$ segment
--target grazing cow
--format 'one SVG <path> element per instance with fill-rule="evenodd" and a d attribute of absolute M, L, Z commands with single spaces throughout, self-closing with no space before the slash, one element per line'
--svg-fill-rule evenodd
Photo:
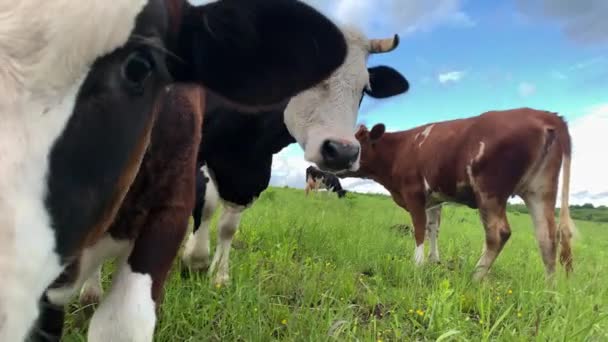
<path fill-rule="evenodd" d="M 348 46 L 348 53 L 345 63 L 326 80 L 292 98 L 284 109 L 267 112 L 262 116 L 245 116 L 238 112 L 224 107 L 215 107 L 210 96 L 203 129 L 203 140 L 200 148 L 199 161 L 205 164 L 205 176 L 213 180 L 196 196 L 204 198 L 194 211 L 195 225 L 184 249 L 183 262 L 193 270 L 209 270 L 210 275 L 216 272 L 214 282 L 221 285 L 229 280 L 229 249 L 243 212 L 268 186 L 271 174 L 272 156 L 296 140 L 304 149 L 308 159 L 327 169 L 358 169 L 359 145 L 354 136 L 358 109 L 364 94 L 378 98 L 384 98 L 406 92 L 410 88 L 407 80 L 397 71 L 386 66 L 367 68 L 367 59 L 370 54 L 391 51 L 398 46 L 398 36 L 380 40 L 369 40 L 355 28 L 343 28 Z M 222 214 L 218 224 L 218 243 L 212 262 L 209 264 L 209 223 L 218 203 L 217 198 L 224 204 Z"/>
<path fill-rule="evenodd" d="M 347 191 L 343 189 L 339 181 L 338 177 L 331 173 L 320 170 L 313 166 L 309 166 L 306 170 L 306 183 L 305 192 L 307 196 L 311 190 L 316 191 L 321 187 L 322 187 L 330 191 L 336 192 L 339 198 L 344 197 Z"/>
<path fill-rule="evenodd" d="M 69 297 L 74 281 L 86 279 L 105 257 L 120 256 L 119 269 L 106 308 L 101 307 L 91 321 L 89 341 L 151 340 L 155 322 L 156 302 L 173 248 L 165 245 L 180 239 L 165 240 L 162 230 L 183 229 L 181 216 L 193 209 L 187 199 L 177 203 L 171 202 L 173 193 L 151 196 L 147 191 L 136 193 L 156 172 L 167 178 L 162 160 L 154 160 L 156 151 L 188 169 L 179 175 L 191 179 L 175 180 L 181 190 L 194 192 L 194 165 L 202 106 L 200 85 L 231 104 L 252 111 L 274 107 L 297 93 L 327 78 L 344 60 L 347 51 L 344 36 L 332 22 L 309 6 L 295 0 L 223 0 L 196 7 L 183 0 L 43 1 L 23 0 L 0 6 L 0 142 L 0 274 L 0 341 L 22 341 L 30 336 L 41 340 L 49 336 L 36 325 L 56 327 L 62 320 L 62 310 L 54 310 Z M 123 220 L 121 212 L 143 211 L 142 215 L 124 220 L 139 227 L 119 232 L 128 239 L 115 240 Z M 175 107 L 182 113 L 167 115 L 158 111 L 175 97 L 187 105 Z M 134 183 L 145 153 L 150 154 L 145 177 Z M 132 200 L 144 195 L 147 207 L 142 209 Z M 196 84 L 195 89 L 185 85 L 166 88 L 176 82 Z M 53 281 L 53 289 L 43 294 Z M 121 207 L 126 195 L 127 205 Z"/>
<path fill-rule="evenodd" d="M 552 113 L 526 108 L 501 111 L 491 111 L 475 117 L 429 124 L 402 132 L 386 133 L 383 124 L 376 125 L 369 131 L 363 125 L 356 134 L 362 146 L 361 166 L 359 172 L 340 175 L 372 178 L 389 190 L 395 202 L 411 214 L 416 239 L 415 262 L 423 263 L 425 230 L 430 232 L 430 260 L 439 261 L 437 242 L 442 203 L 448 201 L 460 203 L 479 210 L 486 235 L 484 251 L 475 269 L 474 279 L 479 280 L 485 276 L 511 235 L 506 213 L 507 199 L 517 194 L 524 200 L 531 214 L 547 275 L 554 274 L 558 240 L 562 239 L 560 260 L 568 273 L 573 269 L 570 241 L 574 227 L 568 208 L 571 153 L 571 141 L 567 125 L 561 117 Z M 554 216 L 558 187 L 558 178 L 563 161 L 563 169 L 560 220 L 557 230 Z"/>

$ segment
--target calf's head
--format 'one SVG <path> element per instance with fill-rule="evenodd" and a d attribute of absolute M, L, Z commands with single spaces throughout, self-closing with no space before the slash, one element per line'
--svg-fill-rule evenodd
<path fill-rule="evenodd" d="M 367 60 L 370 54 L 393 51 L 398 46 L 399 40 L 397 35 L 388 39 L 368 39 L 354 28 L 344 28 L 343 32 L 347 40 L 348 50 L 346 60 L 330 77 L 311 88 L 300 93 L 291 99 L 285 111 L 285 123 L 290 133 L 305 151 L 305 159 L 316 164 L 322 169 L 330 171 L 357 170 L 359 166 L 360 145 L 353 135 L 361 102 L 365 94 L 377 98 L 385 98 L 407 92 L 410 84 L 399 72 L 387 66 L 367 67 Z"/>
<path fill-rule="evenodd" d="M 221 0 L 202 6 L 193 6 L 182 0 L 46 1 L 21 0 L 0 7 L 0 32 L 0 62 L 0 91 L 0 261 L 0 341 L 22 341 L 32 327 L 38 313 L 37 302 L 46 288 L 78 254 L 80 249 L 106 229 L 138 170 L 154 120 L 155 105 L 166 87 L 173 82 L 195 82 L 233 103 L 253 109 L 277 104 L 328 77 L 345 60 L 346 43 L 340 30 L 321 14 L 303 3 L 291 0 Z"/>
<path fill-rule="evenodd" d="M 369 131 L 366 126 L 361 125 L 355 134 L 355 136 L 361 147 L 360 167 L 359 170 L 352 174 L 344 173 L 339 176 L 343 177 L 350 176 L 355 177 L 360 176 L 358 177 L 371 176 L 374 172 L 375 168 L 379 167 L 378 164 L 380 160 L 380 155 L 382 152 L 378 145 L 379 140 L 381 139 L 385 132 L 385 124 L 377 124 Z"/>

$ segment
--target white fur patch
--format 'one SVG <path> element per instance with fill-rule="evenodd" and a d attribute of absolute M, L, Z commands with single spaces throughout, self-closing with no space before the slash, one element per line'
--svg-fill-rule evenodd
<path fill-rule="evenodd" d="M 95 273 L 106 259 L 119 256 L 124 256 L 129 252 L 132 245 L 130 240 L 114 240 L 111 236 L 106 235 L 94 245 L 84 250 L 80 259 L 78 276 L 75 282 L 69 286 L 61 288 L 53 289 L 47 291 L 48 298 L 52 303 L 60 305 L 66 305 L 78 291 L 82 288 L 84 283 L 90 278 L 97 277 Z"/>
<path fill-rule="evenodd" d="M 77 93 L 91 65 L 96 58 L 124 44 L 133 29 L 136 16 L 147 2 L 142 0 L 92 1 L 53 1 L 22 0 L 0 4 L 0 93 L 0 191 L 0 272 L 4 280 L 0 283 L 0 332 L 0 341 L 22 341 L 38 315 L 37 300 L 63 269 L 55 252 L 56 240 L 44 202 L 46 194 L 49 152 L 72 114 Z"/>
<path fill-rule="evenodd" d="M 422 265 L 424 262 L 424 243 L 421 244 L 416 246 L 415 250 L 415 254 L 414 257 L 416 265 Z"/>
<path fill-rule="evenodd" d="M 420 133 L 419 133 L 422 138 L 422 140 L 419 144 L 419 147 L 421 147 L 426 140 L 434 126 L 434 124 L 432 124 L 428 126 Z M 416 139 L 418 136 L 417 134 Z"/>
<path fill-rule="evenodd" d="M 121 266 L 108 295 L 102 302 L 93 315 L 89 328 L 87 340 L 91 342 L 152 342 L 156 319 L 155 304 L 151 297 L 152 281 L 150 275 L 132 272 L 131 267 L 125 262 Z"/>
<path fill-rule="evenodd" d="M 428 193 L 432 191 L 428 182 L 424 176 L 423 179 L 423 180 L 425 191 L 426 192 Z"/>
<path fill-rule="evenodd" d="M 484 155 L 485 147 L 485 143 L 482 141 L 481 140 L 479 144 L 480 146 L 477 155 L 475 157 L 474 161 L 479 161 L 482 157 Z"/>
<path fill-rule="evenodd" d="M 313 87 L 302 92 L 291 99 L 285 111 L 285 123 L 290 133 L 305 151 L 305 159 L 316 164 L 322 164 L 321 147 L 323 142 L 328 139 L 345 141 L 355 145 L 360 146 L 354 135 L 362 91 L 369 83 L 369 74 L 367 68 L 369 41 L 361 32 L 353 28 L 342 28 L 348 46 L 348 50 L 345 62 L 326 80 Z M 354 171 L 359 169 L 359 158 L 350 169 Z"/>

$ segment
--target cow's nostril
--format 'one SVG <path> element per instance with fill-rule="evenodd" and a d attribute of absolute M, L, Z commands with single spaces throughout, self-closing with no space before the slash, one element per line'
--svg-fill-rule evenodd
<path fill-rule="evenodd" d="M 336 141 L 327 140 L 323 143 L 322 148 L 322 155 L 324 159 L 333 159 L 337 157 L 339 153 L 338 152 L 338 143 L 334 142 Z"/>
<path fill-rule="evenodd" d="M 354 144 L 331 140 L 325 140 L 321 147 L 321 153 L 324 165 L 328 168 L 334 170 L 342 170 L 349 169 L 357 160 L 359 153 L 359 147 Z"/>

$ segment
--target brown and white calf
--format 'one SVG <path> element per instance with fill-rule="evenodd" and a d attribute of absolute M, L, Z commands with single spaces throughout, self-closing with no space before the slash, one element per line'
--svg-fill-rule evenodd
<path fill-rule="evenodd" d="M 409 130 L 391 133 L 385 132 L 385 125 L 379 124 L 369 130 L 362 125 L 356 135 L 362 147 L 361 164 L 358 173 L 346 175 L 372 179 L 383 185 L 391 194 L 396 203 L 411 214 L 415 232 L 415 262 L 423 263 L 425 231 L 429 232 L 431 261 L 439 261 L 437 241 L 442 202 L 457 202 L 479 210 L 486 237 L 484 250 L 474 272 L 474 279 L 479 280 L 485 276 L 511 235 L 506 213 L 507 201 L 513 194 L 522 197 L 531 214 L 547 275 L 554 274 L 558 240 L 562 239 L 560 260 L 568 273 L 573 269 L 570 242 L 574 226 L 570 217 L 568 203 L 570 178 L 571 140 L 567 125 L 561 117 L 553 113 L 526 108 L 501 111 L 492 111 L 473 117 L 429 124 Z M 563 161 L 563 183 L 559 225 L 556 229 L 554 214 L 558 189 L 558 178 Z"/>
<path fill-rule="evenodd" d="M 0 130 L 0 275 L 0 342 L 52 338 L 63 318 L 61 307 L 79 287 L 74 284 L 87 276 L 106 257 L 121 257 L 112 289 L 91 321 L 88 341 L 151 341 L 156 318 L 155 311 L 168 263 L 172 260 L 192 206 L 196 149 L 200 138 L 201 86 L 240 108 L 252 110 L 274 106 L 327 78 L 345 60 L 346 44 L 343 34 L 331 21 L 307 5 L 295 0 L 220 0 L 196 7 L 182 0 L 48 1 L 23 0 L 0 5 Z M 172 179 L 171 185 L 150 183 Z M 184 169 L 174 176 L 175 167 Z"/>

